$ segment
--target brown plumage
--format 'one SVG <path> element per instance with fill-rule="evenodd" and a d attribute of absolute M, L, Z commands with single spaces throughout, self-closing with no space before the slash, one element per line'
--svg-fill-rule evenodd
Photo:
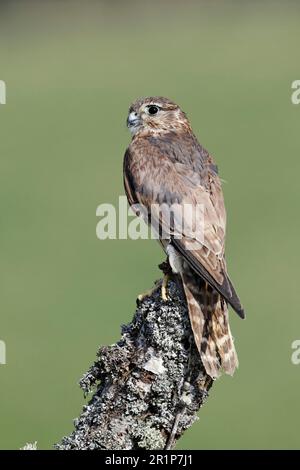
<path fill-rule="evenodd" d="M 222 369 L 232 375 L 238 363 L 229 325 L 227 302 L 243 318 L 245 313 L 227 273 L 224 251 L 225 245 L 226 216 L 221 185 L 217 168 L 211 156 L 199 143 L 184 112 L 173 101 L 160 97 L 138 99 L 130 108 L 127 123 L 133 135 L 131 144 L 126 151 L 124 159 L 124 183 L 129 204 L 141 214 L 138 204 L 143 206 L 142 214 L 159 234 L 160 241 L 167 254 L 172 270 L 181 276 L 187 301 L 191 324 L 196 344 L 207 373 L 214 378 L 219 376 Z M 199 231 L 198 222 L 201 214 L 203 222 Z"/>

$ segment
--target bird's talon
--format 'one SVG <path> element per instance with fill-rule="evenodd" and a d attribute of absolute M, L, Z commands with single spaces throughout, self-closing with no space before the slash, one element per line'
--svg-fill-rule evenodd
<path fill-rule="evenodd" d="M 137 304 L 139 305 L 145 298 L 150 297 L 160 288 L 161 288 L 161 297 L 164 302 L 166 302 L 170 300 L 170 295 L 169 297 L 167 286 L 168 288 L 168 282 L 170 278 L 170 276 L 165 274 L 163 280 L 156 281 L 155 284 L 152 289 L 149 290 L 143 293 L 138 295 L 137 300 Z"/>
<path fill-rule="evenodd" d="M 169 297 L 167 286 L 168 288 L 168 282 L 170 278 L 169 274 L 165 275 L 162 282 L 161 293 L 162 300 L 166 302 L 170 300 L 170 295 Z"/>
<path fill-rule="evenodd" d="M 166 302 L 170 300 L 170 298 L 168 294 L 166 294 L 168 293 L 162 290 L 161 297 L 164 302 Z"/>
<path fill-rule="evenodd" d="M 152 296 L 154 292 L 158 290 L 161 281 L 156 281 L 155 284 L 152 289 L 146 291 L 146 292 L 139 294 L 137 298 L 137 302 L 138 304 L 142 302 L 145 298 Z"/>

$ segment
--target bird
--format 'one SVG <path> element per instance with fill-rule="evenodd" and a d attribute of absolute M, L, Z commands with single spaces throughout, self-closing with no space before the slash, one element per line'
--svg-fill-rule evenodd
<path fill-rule="evenodd" d="M 131 142 L 125 152 L 123 164 L 124 187 L 128 202 L 138 216 L 142 217 L 155 229 L 173 274 L 179 278 L 185 295 L 193 337 L 206 373 L 213 379 L 218 378 L 222 373 L 233 374 L 238 366 L 238 359 L 229 324 L 228 306 L 230 305 L 241 318 L 245 318 L 245 313 L 234 287 L 228 275 L 225 258 L 226 213 L 221 183 L 217 167 L 212 156 L 199 142 L 193 131 L 187 116 L 176 103 L 167 98 L 154 96 L 138 99 L 130 105 L 127 120 L 127 124 L 132 136 Z M 163 299 L 168 300 L 168 276 L 164 277 L 161 290 Z M 187 206 L 189 210 L 183 210 Z M 202 223 L 198 224 L 200 218 Z"/>

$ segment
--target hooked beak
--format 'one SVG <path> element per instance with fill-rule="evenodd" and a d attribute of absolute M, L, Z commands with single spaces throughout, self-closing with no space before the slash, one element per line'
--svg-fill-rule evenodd
<path fill-rule="evenodd" d="M 139 118 L 137 113 L 136 112 L 132 112 L 128 115 L 127 122 L 127 127 L 130 128 L 136 127 L 139 123 L 140 125 L 140 118 Z"/>

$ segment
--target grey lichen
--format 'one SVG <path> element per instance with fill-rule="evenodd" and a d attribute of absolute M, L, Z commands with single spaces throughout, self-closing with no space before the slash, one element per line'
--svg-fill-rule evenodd
<path fill-rule="evenodd" d="M 95 363 L 80 381 L 80 385 L 86 395 L 93 392 L 92 398 L 84 408 L 80 417 L 74 421 L 75 428 L 71 435 L 63 438 L 61 442 L 56 445 L 56 449 L 105 449 L 109 450 L 126 449 L 160 449 L 172 447 L 185 430 L 197 419 L 197 412 L 208 396 L 208 391 L 213 381 L 206 375 L 193 339 L 184 297 L 176 282 L 170 280 L 169 285 L 170 301 L 163 302 L 158 291 L 144 300 L 138 307 L 131 323 L 122 327 L 122 337 L 115 345 L 99 348 Z"/>
<path fill-rule="evenodd" d="M 22 450 L 37 450 L 37 441 L 36 441 L 32 443 L 27 443 L 21 448 L 19 449 Z"/>

